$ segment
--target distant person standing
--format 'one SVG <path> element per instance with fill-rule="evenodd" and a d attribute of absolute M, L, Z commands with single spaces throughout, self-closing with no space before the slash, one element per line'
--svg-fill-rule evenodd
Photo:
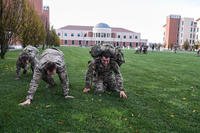
<path fill-rule="evenodd" d="M 200 56 L 200 47 L 197 51 L 197 56 Z"/>

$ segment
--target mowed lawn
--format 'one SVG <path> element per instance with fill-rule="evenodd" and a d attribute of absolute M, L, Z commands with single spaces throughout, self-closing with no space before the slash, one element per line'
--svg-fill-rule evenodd
<path fill-rule="evenodd" d="M 59 48 L 64 52 L 70 81 L 70 94 L 76 98 L 68 100 L 64 99 L 58 76 L 56 74 L 55 78 L 57 85 L 53 90 L 46 88 L 46 83 L 41 81 L 31 106 L 21 107 L 17 105 L 24 100 L 27 92 L 32 75 L 30 71 L 27 75 L 22 75 L 22 79 L 15 81 L 15 63 L 20 51 L 8 52 L 5 60 L 0 60 L 0 132 L 6 132 L 21 133 L 25 132 L 42 133 L 46 132 L 50 133 L 61 132 L 89 132 L 93 133 L 98 132 L 106 133 L 111 132 L 132 132 L 137 132 L 141 133 L 146 132 L 181 132 L 200 132 L 200 58 L 193 53 L 186 53 L 160 52 L 150 52 L 146 55 L 142 54 L 134 54 L 134 50 L 124 50 L 126 63 L 121 66 L 121 70 L 124 80 L 124 86 L 128 96 L 128 100 L 120 99 L 118 93 L 105 93 L 101 95 L 94 95 L 92 91 L 88 94 L 83 94 L 82 90 L 84 86 L 84 78 L 87 67 L 87 62 L 91 59 L 88 48 L 68 47 Z"/>

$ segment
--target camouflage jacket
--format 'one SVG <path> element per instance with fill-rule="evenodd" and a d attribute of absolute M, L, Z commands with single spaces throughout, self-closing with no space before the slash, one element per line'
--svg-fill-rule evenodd
<path fill-rule="evenodd" d="M 90 63 L 88 67 L 88 69 L 86 73 L 85 82 L 85 86 L 86 88 L 90 88 L 91 87 L 91 83 L 95 80 L 103 80 L 103 82 L 109 82 L 109 79 L 113 77 L 114 77 L 116 82 L 116 86 L 118 90 L 124 90 L 123 87 L 123 80 L 120 70 L 120 68 L 116 61 L 112 60 L 110 60 L 110 64 L 105 68 L 101 62 L 102 61 L 98 58 L 96 59 L 91 62 Z"/>
<path fill-rule="evenodd" d="M 32 99 L 35 92 L 38 86 L 39 82 L 43 75 L 47 74 L 45 69 L 45 65 L 49 62 L 54 62 L 56 64 L 57 70 L 56 68 L 56 73 L 57 73 L 61 82 L 62 87 L 64 92 L 64 95 L 68 95 L 69 89 L 69 83 L 68 76 L 66 68 L 64 61 L 64 55 L 62 51 L 55 49 L 46 49 L 42 54 L 40 58 L 38 63 L 35 68 L 33 78 L 31 81 L 30 86 L 28 93 L 27 99 Z"/>
<path fill-rule="evenodd" d="M 24 48 L 22 52 L 19 56 L 16 63 L 16 72 L 18 77 L 19 75 L 21 67 L 22 68 L 27 69 L 28 65 L 23 63 L 22 61 L 22 57 L 25 56 L 29 57 L 28 58 L 28 60 L 31 65 L 31 67 L 32 71 L 33 71 L 35 67 L 38 62 L 38 56 L 39 50 L 36 48 L 32 46 L 28 46 Z"/>

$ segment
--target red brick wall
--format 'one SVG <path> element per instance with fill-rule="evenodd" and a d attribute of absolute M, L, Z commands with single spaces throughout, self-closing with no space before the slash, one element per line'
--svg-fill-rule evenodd
<path fill-rule="evenodd" d="M 35 10 L 38 14 L 38 15 L 42 15 L 43 5 L 43 0 L 29 0 L 30 4 Z"/>
<path fill-rule="evenodd" d="M 177 36 L 179 32 L 178 31 L 180 20 L 181 19 L 175 18 L 167 18 L 166 28 L 165 39 L 166 44 L 165 46 L 166 48 L 170 48 L 175 44 L 177 43 L 178 37 L 179 36 Z"/>

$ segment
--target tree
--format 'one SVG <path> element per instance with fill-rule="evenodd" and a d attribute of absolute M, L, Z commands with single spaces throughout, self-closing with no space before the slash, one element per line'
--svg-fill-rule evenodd
<path fill-rule="evenodd" d="M 200 48 L 200 41 L 196 41 L 194 45 L 194 47 L 196 50 Z"/>
<path fill-rule="evenodd" d="M 41 19 L 36 13 L 33 8 L 28 5 L 27 9 L 26 7 L 23 17 L 24 15 L 24 20 L 26 22 L 22 24 L 22 28 L 20 36 L 21 36 L 21 40 L 23 44 L 23 48 L 24 47 L 28 45 L 38 46 L 39 44 L 43 44 L 45 40 L 46 35 L 44 27 L 44 25 Z"/>
<path fill-rule="evenodd" d="M 43 24 L 40 17 L 37 15 L 35 10 L 31 8 L 31 7 L 28 0 L 0 0 L 0 49 L 1 47 L 0 53 L 1 59 L 4 59 L 4 57 L 7 51 L 8 47 L 12 40 L 15 40 L 16 38 L 22 42 L 23 42 L 23 46 L 30 45 L 36 45 L 44 43 L 45 35 L 44 25 Z"/>
<path fill-rule="evenodd" d="M 52 25 L 51 30 L 48 31 L 46 41 L 46 47 L 59 46 L 60 46 L 60 40 L 56 33 L 55 29 L 53 27 Z"/>
<path fill-rule="evenodd" d="M 4 57 L 6 53 L 8 48 L 8 44 L 10 43 L 12 39 L 20 28 L 21 28 L 22 18 L 23 7 L 26 3 L 26 0 L 0 0 L 0 50 L 1 48 L 0 53 L 1 59 L 4 59 Z"/>
<path fill-rule="evenodd" d="M 183 45 L 183 48 L 187 51 L 190 47 L 189 42 L 190 41 L 186 40 Z"/>

